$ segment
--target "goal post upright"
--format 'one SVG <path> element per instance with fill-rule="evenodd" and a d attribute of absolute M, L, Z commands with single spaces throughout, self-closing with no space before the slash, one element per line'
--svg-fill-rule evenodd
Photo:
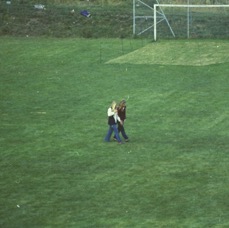
<path fill-rule="evenodd" d="M 141 19 L 143 19 L 142 18 L 147 20 L 149 18 L 153 20 L 154 22 L 152 25 L 148 26 L 148 27 L 137 34 L 137 35 L 140 35 L 155 26 L 155 19 L 157 16 L 156 17 L 155 13 L 161 14 L 160 15 L 162 19 L 156 23 L 162 22 L 161 21 L 165 20 L 173 36 L 175 37 L 175 35 L 171 27 L 169 22 L 160 6 L 159 0 L 154 0 L 155 4 L 154 3 L 152 8 L 149 4 L 148 4 L 143 1 L 145 0 L 133 0 L 133 35 L 135 35 L 136 33 L 136 18 Z M 137 16 L 136 13 L 136 6 L 137 2 L 147 8 L 151 10 L 153 15 L 151 16 Z M 159 11 L 155 10 L 155 5 L 159 6 Z M 153 3 L 153 0 L 152 1 Z"/>
<path fill-rule="evenodd" d="M 135 14 L 136 14 L 135 9 L 136 4 L 135 0 L 133 0 L 133 34 L 137 33 L 136 32 L 136 28 L 134 27 L 136 27 Z"/>
<path fill-rule="evenodd" d="M 156 27 L 157 21 L 157 17 L 156 12 L 157 14 L 156 9 L 157 5 L 155 3 L 154 8 L 154 41 L 158 40 L 157 39 Z"/>
<path fill-rule="evenodd" d="M 189 29 L 190 24 L 189 19 L 190 12 L 190 8 L 188 6 L 187 11 L 187 37 L 188 39 L 190 35 L 189 31 L 190 33 L 190 27 Z M 190 5 L 189 2 L 189 0 L 187 0 L 187 4 Z"/>

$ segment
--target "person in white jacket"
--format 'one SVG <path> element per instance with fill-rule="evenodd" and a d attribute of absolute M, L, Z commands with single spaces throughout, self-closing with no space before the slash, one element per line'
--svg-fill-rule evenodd
<path fill-rule="evenodd" d="M 109 142 L 112 134 L 114 131 L 115 135 L 115 136 L 119 144 L 123 143 L 122 142 L 118 132 L 117 125 L 117 121 L 119 121 L 122 125 L 122 121 L 119 117 L 117 113 L 117 106 L 115 101 L 113 101 L 111 105 L 108 109 L 107 113 L 108 117 L 108 122 L 109 128 L 104 140 L 107 142 Z"/>

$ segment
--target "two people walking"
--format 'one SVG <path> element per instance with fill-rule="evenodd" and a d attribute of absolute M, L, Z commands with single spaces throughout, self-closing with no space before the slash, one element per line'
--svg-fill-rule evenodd
<path fill-rule="evenodd" d="M 119 104 L 118 106 L 114 100 L 111 105 L 108 109 L 107 113 L 108 117 L 108 123 L 109 127 L 108 131 L 104 140 L 107 142 L 109 142 L 112 134 L 114 131 L 114 135 L 113 139 L 119 143 L 120 144 L 122 144 L 121 137 L 120 139 L 119 133 L 120 131 L 125 141 L 128 142 L 129 140 L 128 136 L 126 134 L 124 127 L 124 122 L 126 118 L 126 101 L 124 100 L 122 100 Z M 118 123 L 118 128 L 117 126 Z"/>

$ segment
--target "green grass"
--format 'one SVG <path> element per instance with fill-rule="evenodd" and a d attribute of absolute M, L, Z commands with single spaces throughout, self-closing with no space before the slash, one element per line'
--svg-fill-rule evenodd
<path fill-rule="evenodd" d="M 229 58 L 228 54 L 229 46 L 228 41 L 217 40 L 213 40 L 206 42 L 205 40 L 201 40 L 195 41 L 196 40 L 188 41 L 186 40 L 177 42 L 175 39 L 175 41 L 150 43 L 142 48 L 135 51 L 119 57 L 115 59 L 109 60 L 108 63 L 117 63 L 121 64 L 125 63 L 142 64 L 150 64 L 173 65 L 181 65 L 200 66 L 216 64 L 221 63 L 229 63 Z"/>
<path fill-rule="evenodd" d="M 225 227 L 229 226 L 229 173 L 228 115 L 229 111 L 228 77 L 229 73 L 227 53 L 222 50 L 219 58 L 226 61 L 215 60 L 214 64 L 198 66 L 190 64 L 188 60 L 197 59 L 199 41 L 185 44 L 191 45 L 193 52 L 186 53 L 190 56 L 184 59 L 186 63 L 174 65 L 170 62 L 155 63 L 146 61 L 139 64 L 144 56 L 139 54 L 147 47 L 146 57 L 153 51 L 151 46 L 163 43 L 168 49 L 171 44 L 174 48 L 174 42 L 164 40 L 154 45 L 147 40 L 93 39 L 89 40 L 79 39 L 64 39 L 8 38 L 0 38 L 0 116 L 0 149 L 0 185 L 0 227 Z M 106 111 L 112 100 L 127 98 L 127 119 L 125 126 L 131 142 L 120 145 L 114 142 L 106 143 L 102 141 L 108 129 Z M 212 54 L 212 41 L 204 41 L 205 53 Z M 161 52 L 158 48 L 158 59 L 163 59 L 164 51 L 162 44 Z M 217 44 L 228 49 L 228 43 L 217 40 Z M 136 50 L 139 55 L 134 56 L 136 63 L 128 57 Z M 123 63 L 107 63 L 111 60 L 121 58 Z M 167 52 L 168 58 L 172 58 L 176 52 Z M 178 48 L 185 41 L 175 41 Z"/>

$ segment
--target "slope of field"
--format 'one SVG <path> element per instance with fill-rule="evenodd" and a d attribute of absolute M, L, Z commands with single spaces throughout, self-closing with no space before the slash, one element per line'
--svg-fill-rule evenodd
<path fill-rule="evenodd" d="M 155 42 L 148 45 L 142 48 L 127 54 L 114 59 L 108 61 L 107 63 L 120 63 L 143 64 L 149 64 L 172 65 L 178 65 L 201 66 L 215 64 L 224 63 L 229 62 L 229 41 L 216 40 L 212 41 L 201 40 L 199 41 L 187 41 Z"/>

